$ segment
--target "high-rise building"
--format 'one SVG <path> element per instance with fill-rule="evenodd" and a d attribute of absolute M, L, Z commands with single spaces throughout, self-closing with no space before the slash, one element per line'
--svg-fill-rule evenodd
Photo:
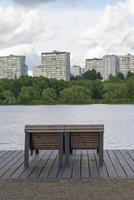
<path fill-rule="evenodd" d="M 81 76 L 82 73 L 81 68 L 80 66 L 75 65 L 73 66 L 72 67 L 71 72 L 74 77 L 79 76 Z"/>
<path fill-rule="evenodd" d="M 116 76 L 119 71 L 119 61 L 118 56 L 114 55 L 106 55 L 103 57 L 103 61 L 102 76 L 104 80 L 105 80 L 109 78 L 109 74 L 110 75 Z"/>
<path fill-rule="evenodd" d="M 129 71 L 130 72 L 134 73 L 134 55 L 129 54 L 127 55 L 123 56 L 125 55 L 119 56 L 119 71 L 124 74 L 125 77 Z"/>
<path fill-rule="evenodd" d="M 97 70 L 95 71 L 98 72 L 102 74 L 103 63 L 103 59 L 99 58 L 94 58 L 90 59 L 86 59 L 85 67 L 85 71 L 91 70 L 95 69 L 93 70 Z"/>
<path fill-rule="evenodd" d="M 11 55 L 7 56 L 0 56 L 0 78 L 10 78 L 10 79 L 14 78 L 18 78 L 23 75 L 28 75 L 28 67 L 25 62 L 25 56 L 18 56 L 14 55 Z"/>
<path fill-rule="evenodd" d="M 37 65 L 39 66 L 34 66 L 33 69 L 33 76 L 37 76 L 38 77 L 43 76 L 43 66 L 41 65 Z"/>
<path fill-rule="evenodd" d="M 62 80 L 61 79 L 66 81 L 70 80 L 70 53 L 68 52 L 64 52 L 52 51 L 54 52 L 50 52 L 42 53 L 41 56 L 41 71 L 38 66 L 38 68 L 41 72 L 42 74 L 40 75 L 50 78 L 54 78 L 60 80 Z"/>

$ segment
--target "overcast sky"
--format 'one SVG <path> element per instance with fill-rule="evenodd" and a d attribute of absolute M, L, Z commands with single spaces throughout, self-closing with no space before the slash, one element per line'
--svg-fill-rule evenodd
<path fill-rule="evenodd" d="M 0 55 L 19 54 L 26 55 L 28 65 L 31 66 L 40 64 L 40 58 L 41 52 L 51 51 L 55 50 L 62 51 L 67 51 L 71 52 L 71 65 L 76 64 L 84 66 L 84 62 L 85 58 L 100 57 L 106 54 L 125 54 L 129 53 L 134 54 L 134 0 L 67 0 L 69 1 L 61 0 L 0 0 Z"/>

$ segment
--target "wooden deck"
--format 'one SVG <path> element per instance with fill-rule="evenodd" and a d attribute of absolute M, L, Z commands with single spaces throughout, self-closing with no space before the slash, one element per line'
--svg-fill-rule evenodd
<path fill-rule="evenodd" d="M 62 170 L 59 170 L 58 151 L 40 151 L 40 154 L 36 156 L 30 157 L 30 165 L 28 169 L 24 168 L 24 151 L 0 151 L 0 180 L 6 179 L 7 180 L 13 179 L 17 180 L 21 179 L 28 180 L 37 180 L 62 179 L 66 179 L 66 178 L 70 179 L 95 178 L 99 179 L 128 178 L 134 178 L 134 150 L 104 150 L 104 165 L 100 169 L 98 161 L 98 156 L 95 151 L 87 151 L 83 150 L 81 151 L 74 151 L 72 156 L 70 159 L 70 165 Z"/>

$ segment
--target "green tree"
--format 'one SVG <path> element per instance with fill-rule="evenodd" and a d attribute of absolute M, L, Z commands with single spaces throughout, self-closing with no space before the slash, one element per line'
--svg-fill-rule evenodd
<path fill-rule="evenodd" d="M 55 103 L 57 98 L 56 92 L 54 88 L 46 88 L 48 89 L 44 89 L 42 95 L 43 102 L 50 103 Z"/>
<path fill-rule="evenodd" d="M 29 86 L 31 87 L 27 87 L 23 86 L 20 93 L 19 94 L 19 98 L 18 96 L 19 100 L 20 103 L 24 103 L 25 104 L 30 103 L 30 104 L 34 102 L 34 100 L 39 100 L 40 98 L 40 93 L 37 88 L 33 87 Z"/>
<path fill-rule="evenodd" d="M 12 104 L 16 104 L 16 102 L 17 104 L 16 99 L 13 93 L 14 92 L 12 92 L 8 90 L 4 91 L 0 96 L 2 97 L 0 97 L 1 101 L 0 99 L 1 104 L 5 104 L 9 105 Z"/>
<path fill-rule="evenodd" d="M 118 103 L 125 102 L 125 98 L 126 99 L 128 94 L 126 84 L 118 83 L 108 83 L 104 85 L 104 101 L 108 103 Z"/>
<path fill-rule="evenodd" d="M 82 76 L 83 79 L 91 80 L 95 80 L 100 79 L 101 81 L 102 78 L 100 73 L 96 72 L 96 70 L 92 69 L 93 70 L 89 70 L 85 72 Z"/>
<path fill-rule="evenodd" d="M 86 88 L 81 86 L 72 86 L 71 88 L 67 88 L 62 91 L 61 91 L 60 95 L 61 97 L 61 101 L 64 103 L 74 104 L 77 103 L 75 104 L 79 103 L 77 104 L 82 103 L 90 103 L 91 101 L 91 93 L 88 92 L 90 91 Z"/>
<path fill-rule="evenodd" d="M 134 77 L 132 77 L 128 79 L 126 83 L 127 88 L 128 92 L 128 97 L 129 99 L 133 99 L 134 101 Z"/>
<path fill-rule="evenodd" d="M 134 73 L 130 72 L 129 70 L 126 77 L 126 79 L 128 79 L 132 77 L 134 77 Z"/>
<path fill-rule="evenodd" d="M 92 83 L 92 98 L 98 100 L 98 99 L 102 99 L 103 98 L 103 94 L 104 86 L 102 81 L 98 80 L 94 81 Z"/>

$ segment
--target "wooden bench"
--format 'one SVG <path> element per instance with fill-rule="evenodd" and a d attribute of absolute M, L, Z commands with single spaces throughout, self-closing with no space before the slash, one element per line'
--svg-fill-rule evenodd
<path fill-rule="evenodd" d="M 70 164 L 69 163 L 69 155 L 71 151 L 76 149 L 77 150 L 82 149 L 97 150 L 97 153 L 99 153 L 99 165 L 102 166 L 103 164 L 103 141 L 104 125 L 102 124 L 88 124 L 90 125 L 85 124 L 83 125 L 67 125 L 64 127 L 65 137 L 65 145 L 66 165 Z"/>
<path fill-rule="evenodd" d="M 103 139 L 104 125 L 102 124 L 87 124 L 79 125 L 77 124 L 73 125 L 67 124 L 65 125 L 26 125 L 25 128 L 25 144 L 24 163 L 25 167 L 28 167 L 29 163 L 29 150 L 31 151 L 31 155 L 32 155 L 34 150 L 37 155 L 39 150 L 59 150 L 59 166 L 63 168 L 63 155 L 65 149 L 65 165 L 69 165 L 69 155 L 72 150 L 79 149 L 96 149 L 99 154 L 99 163 L 101 167 L 103 164 Z"/>
<path fill-rule="evenodd" d="M 59 166 L 62 167 L 63 167 L 63 146 L 64 128 L 63 126 L 55 125 L 26 125 L 25 128 L 25 144 L 24 159 L 24 163 L 25 167 L 28 167 L 29 165 L 29 149 L 31 152 L 31 156 L 33 153 L 34 150 L 36 155 L 39 153 L 39 150 L 59 150 Z"/>

